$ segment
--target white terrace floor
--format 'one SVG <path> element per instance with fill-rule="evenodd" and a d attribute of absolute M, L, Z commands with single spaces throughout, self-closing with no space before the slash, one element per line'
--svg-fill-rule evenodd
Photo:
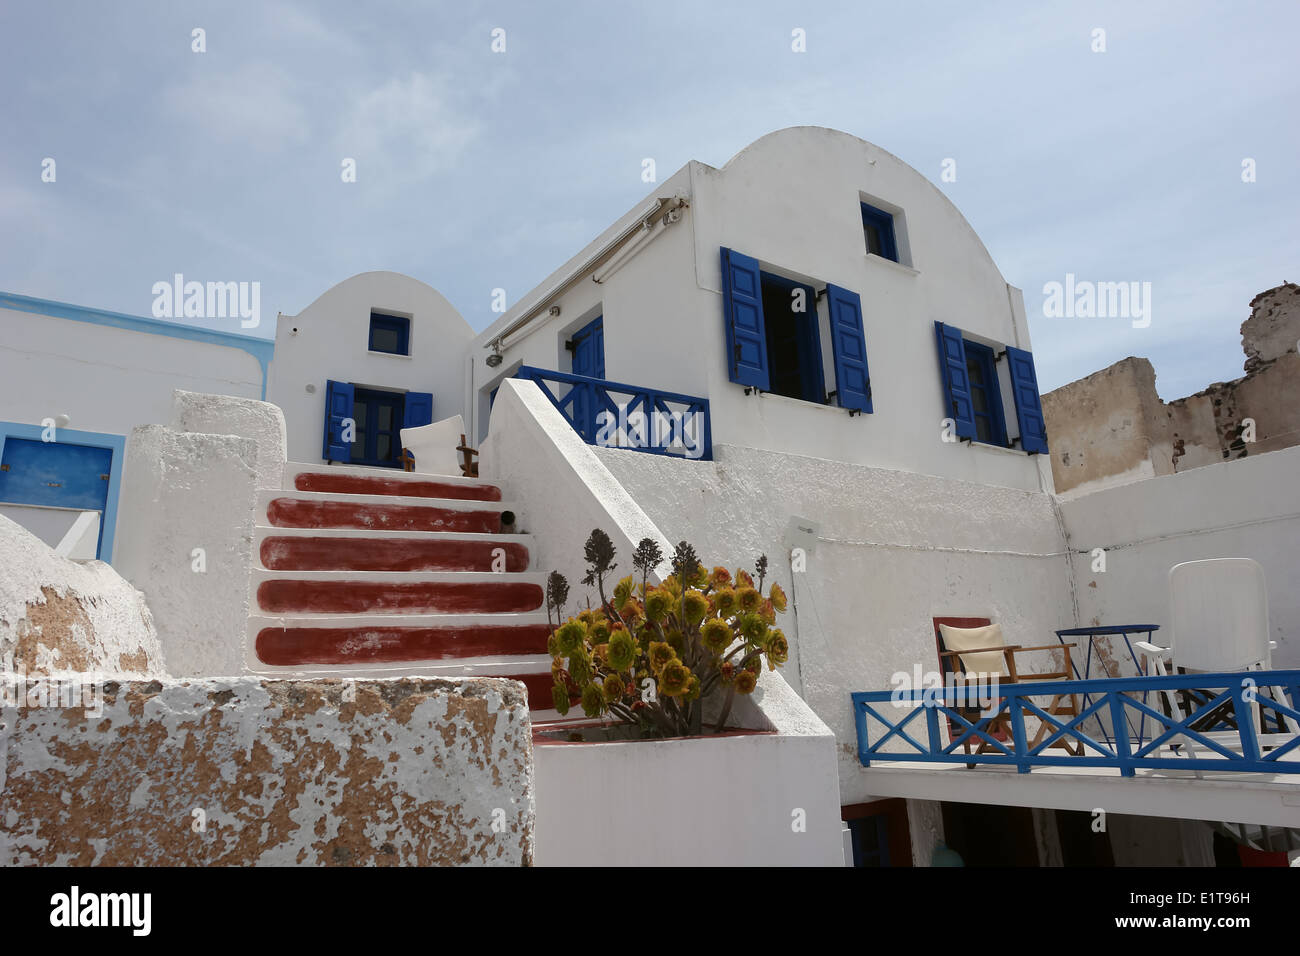
<path fill-rule="evenodd" d="M 1193 771 L 1145 768 L 1136 770 L 1135 776 L 1126 779 L 1111 767 L 1040 767 L 1021 775 L 1014 766 L 916 763 L 890 761 L 859 769 L 875 796 L 1091 811 L 1099 807 L 1110 813 L 1260 824 L 1300 829 L 1300 774 L 1238 773 L 1203 771 L 1199 780 Z"/>

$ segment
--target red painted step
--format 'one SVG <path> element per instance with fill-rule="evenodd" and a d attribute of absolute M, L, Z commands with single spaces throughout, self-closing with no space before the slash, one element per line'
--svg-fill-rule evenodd
<path fill-rule="evenodd" d="M 480 510 L 464 511 L 432 507 L 276 498 L 268 504 L 267 516 L 271 526 L 302 528 L 342 528 L 372 530 L 473 532 L 496 533 L 501 531 L 501 512 L 496 510 Z"/>
<path fill-rule="evenodd" d="M 492 571 L 497 550 L 504 552 L 505 572 L 528 571 L 529 555 L 527 545 L 517 542 L 410 539 L 381 540 L 352 537 L 305 537 L 271 536 L 264 539 L 259 547 L 262 566 L 270 570 L 436 571 Z"/>
<path fill-rule="evenodd" d="M 545 624 L 514 626 L 479 625 L 435 628 L 421 627 L 379 626 L 330 628 L 314 627 L 263 628 L 257 635 L 255 649 L 259 660 L 271 666 L 379 664 L 505 655 L 545 653 L 549 627 Z M 551 674 L 545 671 L 540 677 L 545 679 L 544 700 L 550 701 Z"/>
<path fill-rule="evenodd" d="M 412 613 L 513 613 L 537 610 L 543 605 L 543 588 L 538 584 L 529 582 L 491 581 L 461 583 L 443 582 L 361 582 L 341 580 L 319 581 L 289 580 L 268 580 L 261 583 L 257 590 L 258 606 L 269 613 L 354 613 L 400 611 Z"/>
<path fill-rule="evenodd" d="M 377 476 L 365 476 L 346 474 L 299 473 L 294 478 L 296 490 L 311 492 L 400 496 L 487 501 L 499 501 L 503 498 L 500 489 L 488 484 L 463 484 L 433 480 L 407 480 Z"/>

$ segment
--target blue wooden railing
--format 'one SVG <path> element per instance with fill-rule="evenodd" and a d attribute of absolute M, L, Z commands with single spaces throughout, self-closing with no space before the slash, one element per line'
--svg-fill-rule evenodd
<path fill-rule="evenodd" d="M 523 366 L 512 377 L 535 382 L 587 444 L 633 449 L 658 454 L 704 460 L 712 459 L 709 400 L 640 386 L 631 386 L 600 379 Z"/>
<path fill-rule="evenodd" d="M 1300 735 L 1294 730 L 1300 720 L 1300 669 L 1185 675 L 1043 682 L 852 693 L 861 765 L 879 761 L 1015 765 L 1022 774 L 1038 766 L 1114 768 L 1126 777 L 1143 768 L 1241 772 L 1300 773 Z M 1054 698 L 1061 694 L 1088 698 L 1078 717 L 1050 715 L 1030 698 Z M 1192 712 L 1180 720 L 1161 713 L 1157 701 L 1164 691 L 1181 697 Z M 1026 730 L 1026 717 L 1049 723 L 1050 732 L 1031 745 Z M 1130 715 L 1140 715 L 1153 728 L 1150 734 L 1132 734 Z M 1257 706 L 1264 722 L 1281 732 L 1260 735 L 1251 715 Z M 1001 726 L 1010 725 L 1011 739 L 999 739 L 989 725 L 999 718 Z M 1047 749 L 1063 742 L 1083 751 L 1079 756 Z M 991 753 L 964 753 L 965 745 L 990 747 Z M 942 729 L 943 717 L 952 730 L 946 742 Z M 873 738 L 873 722 L 882 731 Z M 977 718 L 971 711 L 985 705 Z"/>

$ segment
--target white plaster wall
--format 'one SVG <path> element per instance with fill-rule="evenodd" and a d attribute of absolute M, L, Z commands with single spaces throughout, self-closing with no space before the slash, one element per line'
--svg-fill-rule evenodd
<path fill-rule="evenodd" d="M 844 866 L 844 854 L 832 734 L 777 673 L 764 671 L 754 695 L 740 699 L 733 715 L 739 725 L 772 730 L 773 734 L 599 744 L 542 744 L 534 747 L 537 782 L 537 861 L 542 866 Z M 639 819 L 671 821 L 660 827 L 628 826 Z"/>
<path fill-rule="evenodd" d="M 129 440 L 120 509 L 121 525 L 131 531 L 124 537 L 114 565 L 145 594 L 155 619 L 170 674 L 179 678 L 244 674 L 243 639 L 247 624 L 255 506 L 258 476 L 258 447 L 255 440 L 228 434 L 181 433 L 163 426 L 149 425 L 134 429 Z M 203 549 L 203 570 L 196 570 L 194 549 Z"/>
<path fill-rule="evenodd" d="M 254 440 L 257 451 L 257 489 L 281 490 L 286 460 L 287 434 L 283 411 L 271 403 L 227 396 L 195 393 L 177 389 L 174 393 L 171 426 L 178 431 L 236 435 Z"/>
<path fill-rule="evenodd" d="M 1117 623 L 1169 623 L 1168 571 L 1173 565 L 1185 561 L 1222 557 L 1248 557 L 1260 562 L 1266 575 L 1271 633 L 1279 645 L 1271 660 L 1276 668 L 1300 668 L 1300 514 L 1295 479 L 1300 472 L 1300 447 L 1294 447 L 1102 490 L 1062 502 L 1061 510 L 1073 547 L 1081 616 L 1084 622 Z M 1106 548 L 1106 572 L 1093 573 L 1091 550 Z"/>
<path fill-rule="evenodd" d="M 931 618 L 938 616 L 984 616 L 1001 623 L 1007 642 L 1031 646 L 1056 643 L 1055 630 L 1075 626 L 1062 538 L 1050 495 L 722 445 L 714 462 L 690 462 L 626 450 L 596 449 L 599 458 L 670 541 L 694 541 L 705 563 L 748 564 L 760 550 L 768 555 L 772 575 L 794 599 L 780 623 L 791 639 L 792 656 L 782 672 L 837 737 L 841 793 L 843 804 L 864 803 L 874 795 L 856 758 L 856 735 L 849 694 L 856 690 L 889 690 L 892 674 L 920 665 L 923 673 L 939 669 Z M 807 573 L 792 574 L 784 533 L 791 514 L 819 522 L 821 539 L 807 559 Z M 1025 654 L 1030 672 L 1048 669 L 1050 656 Z"/>
<path fill-rule="evenodd" d="M 283 410 L 288 432 L 288 453 L 292 461 L 313 462 L 321 461 L 327 379 L 373 387 L 433 393 L 435 421 L 463 413 L 465 385 L 465 353 L 474 332 L 444 296 L 423 282 L 397 273 L 380 271 L 358 274 L 330 288 L 298 315 L 280 315 L 277 321 L 276 348 L 267 398 Z M 410 356 L 399 356 L 367 351 L 371 309 L 411 317 Z"/>
<path fill-rule="evenodd" d="M 938 319 L 995 342 L 1030 348 L 1022 295 L 1005 282 L 980 240 L 946 197 L 919 173 L 885 151 L 846 134 L 813 126 L 778 131 L 754 142 L 719 170 L 693 161 L 646 197 L 685 195 L 691 204 L 680 223 L 663 228 L 600 285 L 586 278 L 558 299 L 560 318 L 535 320 L 527 335 L 509 339 L 499 369 L 486 369 L 484 345 L 526 311 L 535 300 L 630 222 L 641 204 L 519 302 L 519 306 L 477 337 L 471 351 L 476 389 L 486 389 L 521 363 L 568 371 L 571 365 L 562 345 L 569 332 L 599 310 L 605 315 L 606 378 L 709 398 L 714 441 L 1038 491 L 1051 486 L 1049 469 L 1032 456 L 970 443 L 947 444 L 940 441 L 940 422 L 945 416 L 933 322 Z M 858 292 L 862 299 L 875 411 L 851 418 L 847 411 L 768 395 L 749 395 L 728 381 L 719 259 L 720 246 L 732 247 L 770 266 Z M 901 207 L 913 270 L 866 254 L 859 206 L 860 194 Z M 482 435 L 486 401 L 479 402 L 477 432 Z"/>
<path fill-rule="evenodd" d="M 585 604 L 583 547 L 592 530 L 598 527 L 610 535 L 618 552 L 616 573 L 620 576 L 631 572 L 631 553 L 644 537 L 656 539 L 665 555 L 671 554 L 671 545 L 604 465 L 591 446 L 585 444 L 533 382 L 511 380 L 504 383 L 497 398 L 491 434 L 480 450 L 480 477 L 499 483 L 509 498 L 520 503 L 516 526 L 521 532 L 535 535 L 532 555 L 533 567 L 543 572 L 562 571 L 570 585 L 569 610 Z"/>
<path fill-rule="evenodd" d="M 173 389 L 179 388 L 260 399 L 263 373 L 254 356 L 237 348 L 0 308 L 0 419 L 31 425 L 64 413 L 70 416 L 69 428 L 126 436 L 137 424 L 163 424 L 170 421 Z"/>

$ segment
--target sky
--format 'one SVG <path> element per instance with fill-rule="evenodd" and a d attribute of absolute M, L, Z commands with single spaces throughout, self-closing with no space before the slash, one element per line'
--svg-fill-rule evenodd
<path fill-rule="evenodd" d="M 685 2 L 386 2 L 156 3 L 89 1 L 0 4 L 0 290 L 140 315 L 151 314 L 154 283 L 173 279 L 260 282 L 262 324 L 250 334 L 273 335 L 275 312 L 298 313 L 337 281 L 376 268 L 409 274 L 439 289 L 477 330 L 491 323 L 494 288 L 516 301 L 654 189 L 642 179 L 642 159 L 654 158 L 660 182 L 691 159 L 718 166 L 766 132 L 794 125 L 825 125 L 855 134 L 899 156 L 940 187 L 967 217 L 1009 283 L 1023 289 L 1041 390 L 1047 391 L 1134 354 L 1152 359 L 1161 396 L 1168 401 L 1243 374 L 1239 330 L 1254 294 L 1300 276 L 1300 56 L 1300 3 L 1269 3 Z M 1044 285 L 1082 281 L 1150 283 L 1150 322 L 1045 315 Z M 344 159 L 356 161 L 356 182 L 343 182 Z M 942 181 L 945 160 L 954 160 L 955 182 Z M 241 331 L 236 319 L 201 323 Z"/>

